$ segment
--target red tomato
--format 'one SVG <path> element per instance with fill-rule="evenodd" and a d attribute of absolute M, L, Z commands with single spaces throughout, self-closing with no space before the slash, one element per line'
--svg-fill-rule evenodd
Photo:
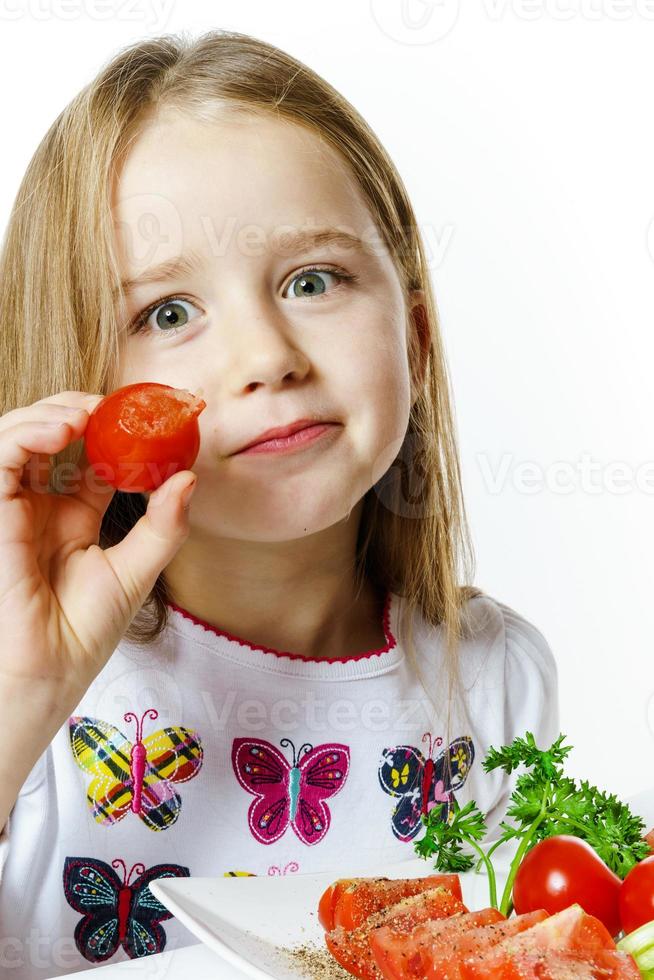
<path fill-rule="evenodd" d="M 162 384 L 144 382 L 129 385 L 116 390 L 99 403 L 91 414 L 84 435 L 86 457 L 101 479 L 124 492 L 148 492 L 155 489 L 177 472 L 191 468 L 199 452 L 200 436 L 197 417 L 206 406 L 205 401 L 185 390 Z"/>
<path fill-rule="evenodd" d="M 373 914 L 360 926 L 348 931 L 339 926 L 325 934 L 326 945 L 336 960 L 353 975 L 364 980 L 378 980 L 380 974 L 375 964 L 370 946 L 370 936 L 379 927 L 388 926 L 393 936 L 405 935 L 422 922 L 437 920 L 468 911 L 465 905 L 447 888 L 437 887 L 403 899 L 393 905 Z"/>
<path fill-rule="evenodd" d="M 335 905 L 333 918 L 334 926 L 340 925 L 347 929 L 353 929 L 365 922 L 369 915 L 394 904 L 401 899 L 438 886 L 443 886 L 453 893 L 460 901 L 462 897 L 460 882 L 457 874 L 434 874 L 425 877 L 400 879 L 376 878 L 364 878 L 353 881 L 342 889 Z"/>
<path fill-rule="evenodd" d="M 654 828 L 644 835 L 644 838 L 648 844 L 650 849 L 650 852 L 654 854 Z"/>
<path fill-rule="evenodd" d="M 515 910 L 519 914 L 542 908 L 551 914 L 561 911 L 576 902 L 590 915 L 602 921 L 613 937 L 620 932 L 620 919 L 618 907 L 618 897 L 622 883 L 619 877 L 612 872 L 587 842 L 572 835 L 557 835 L 542 840 L 527 852 L 520 865 L 513 886 L 513 902 Z"/>
<path fill-rule="evenodd" d="M 439 954 L 444 951 L 451 953 L 457 950 L 464 937 L 481 927 L 509 921 L 496 909 L 489 907 L 481 910 L 456 914 L 446 919 L 430 921 L 417 926 L 410 934 L 396 934 L 391 925 L 383 925 L 371 931 L 369 943 L 373 958 L 385 980 L 402 980 L 409 977 L 414 978 L 432 976 L 432 966 L 436 967 L 433 976 L 451 976 L 445 971 L 441 974 L 437 972 Z"/>
<path fill-rule="evenodd" d="M 319 921 L 325 930 L 330 930 L 334 928 L 334 910 L 342 889 L 352 882 L 360 879 L 340 879 L 328 886 L 328 887 L 323 893 L 319 901 L 318 912 L 318 917 Z"/>
<path fill-rule="evenodd" d="M 402 978 L 402 963 L 410 966 L 412 977 L 435 978 L 446 978 L 450 980 L 461 980 L 461 962 L 467 958 L 477 959 L 486 952 L 510 937 L 523 932 L 548 917 L 547 911 L 541 910 L 505 919 L 496 909 L 488 908 L 472 916 L 459 916 L 442 926 L 431 922 L 416 929 L 407 940 L 404 950 L 397 945 L 391 967 L 387 965 L 384 977 Z M 381 967 L 383 960 L 376 960 Z"/>
<path fill-rule="evenodd" d="M 561 952 L 551 952 L 524 954 L 520 953 L 504 955 L 501 965 L 495 962 L 492 966 L 472 959 L 463 961 L 459 975 L 462 980 L 562 980 L 596 980 L 600 977 L 610 980 L 641 980 L 641 974 L 631 955 L 615 950 L 600 950 L 592 953 L 576 954 Z"/>
<path fill-rule="evenodd" d="M 460 976 L 466 980 L 529 980 L 540 976 L 557 980 L 562 977 L 587 980 L 601 976 L 614 979 L 637 977 L 633 972 L 635 963 L 628 954 L 617 954 L 615 944 L 607 929 L 597 918 L 586 914 L 578 904 L 573 905 L 545 919 L 518 935 L 505 939 L 497 946 L 461 961 Z M 611 968 L 604 973 L 601 969 L 605 964 Z M 559 960 L 559 970 L 553 964 Z M 596 962 L 600 964 L 600 968 L 593 967 Z"/>
<path fill-rule="evenodd" d="M 654 855 L 645 858 L 633 867 L 626 876 L 621 886 L 619 894 L 619 913 L 622 927 L 627 935 L 640 926 L 654 919 Z"/>

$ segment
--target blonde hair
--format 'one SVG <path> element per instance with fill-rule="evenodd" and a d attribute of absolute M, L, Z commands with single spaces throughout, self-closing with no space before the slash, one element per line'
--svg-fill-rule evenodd
<path fill-rule="evenodd" d="M 452 690 L 459 687 L 457 647 L 463 633 L 466 601 L 482 592 L 470 585 L 474 561 L 463 501 L 449 378 L 422 237 L 404 184 L 387 152 L 364 119 L 332 86 L 304 64 L 274 46 L 245 34 L 213 30 L 193 40 L 184 33 L 144 39 L 121 50 L 58 116 L 35 151 L 16 195 L 0 257 L 5 313 L 0 339 L 1 413 L 66 389 L 108 394 L 117 387 L 121 329 L 114 306 L 120 276 L 114 252 L 110 192 L 117 166 L 151 114 L 167 106 L 207 120 L 216 107 L 246 113 L 261 112 L 308 127 L 336 150 L 354 177 L 397 268 L 407 306 L 411 289 L 424 291 L 424 310 L 417 313 L 424 335 L 409 327 L 409 359 L 419 389 L 398 461 L 365 495 L 357 545 L 356 582 L 359 591 L 367 579 L 383 592 L 393 591 L 405 598 L 406 624 L 398 624 L 398 632 L 420 674 L 413 639 L 413 610 L 419 609 L 427 624 L 444 630 L 445 664 L 438 665 L 448 679 L 448 734 Z M 150 643 L 164 630 L 172 597 L 163 572 L 125 635 L 131 642 Z M 99 544 L 105 548 L 121 539 L 146 510 L 143 496 L 116 492 L 103 519 Z M 60 463 L 77 463 L 83 447 L 80 441 L 57 455 L 51 489 L 56 493 Z"/>

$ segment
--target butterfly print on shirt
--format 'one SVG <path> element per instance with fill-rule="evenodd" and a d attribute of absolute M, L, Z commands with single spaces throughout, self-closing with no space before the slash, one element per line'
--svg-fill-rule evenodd
<path fill-rule="evenodd" d="M 383 790 L 391 796 L 400 798 L 391 815 L 391 827 L 395 837 L 404 842 L 411 841 L 422 827 L 421 815 L 427 815 L 436 804 L 444 803 L 440 815 L 443 820 L 447 820 L 456 803 L 453 793 L 461 788 L 467 777 L 475 755 L 472 739 L 466 735 L 454 740 L 434 758 L 434 749 L 443 744 L 443 738 L 432 739 L 430 732 L 423 734 L 423 742 L 429 738 L 429 753 L 426 758 L 419 749 L 409 745 L 400 745 L 384 749 L 378 771 L 379 782 Z"/>
<path fill-rule="evenodd" d="M 75 929 L 74 937 L 79 953 L 92 963 L 99 963 L 111 958 L 121 945 L 131 959 L 161 952 L 166 946 L 166 935 L 160 923 L 173 916 L 150 891 L 149 884 L 157 878 L 190 876 L 189 868 L 174 864 L 158 864 L 146 870 L 142 863 L 135 864 L 128 873 L 123 859 L 114 859 L 111 866 L 101 860 L 85 857 L 66 857 L 63 871 L 63 885 L 66 899 L 73 909 L 83 914 Z M 123 872 L 122 881 L 113 869 L 120 866 Z M 130 884 L 130 879 L 135 871 L 139 876 Z"/>
<path fill-rule="evenodd" d="M 137 814 L 150 831 L 164 830 L 176 822 L 183 803 L 173 784 L 189 781 L 200 771 L 203 758 L 202 742 L 196 732 L 177 726 L 163 728 L 143 739 L 143 723 L 146 718 L 157 720 L 158 712 L 151 707 L 139 718 L 131 711 L 124 715 L 125 722 L 135 722 L 136 738 L 134 744 L 117 728 L 101 720 L 73 715 L 69 720 L 69 735 L 73 756 L 78 766 L 93 776 L 87 791 L 87 801 L 93 817 L 98 823 L 109 826 L 124 818 L 129 811 Z"/>
<path fill-rule="evenodd" d="M 292 765 L 280 751 L 268 741 L 237 737 L 233 742 L 232 763 L 236 777 L 245 790 L 256 797 L 248 809 L 248 822 L 252 835 L 263 844 L 272 844 L 284 834 L 290 825 L 297 836 L 305 845 L 316 845 L 326 834 L 331 824 L 331 815 L 326 800 L 337 794 L 345 783 L 349 771 L 350 753 L 346 745 L 337 743 L 325 744 L 314 747 L 305 742 L 296 753 L 293 742 L 287 738 L 281 739 L 280 746 L 291 746 L 293 754 Z"/>

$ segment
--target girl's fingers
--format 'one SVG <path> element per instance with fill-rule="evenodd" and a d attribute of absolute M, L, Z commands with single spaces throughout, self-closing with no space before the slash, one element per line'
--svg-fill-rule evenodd
<path fill-rule="evenodd" d="M 60 452 L 71 440 L 72 431 L 68 424 L 59 422 L 25 421 L 0 431 L 0 503 L 13 498 L 21 490 L 21 480 L 25 466 L 32 455 L 38 453 L 51 455 Z"/>
<path fill-rule="evenodd" d="M 30 422 L 37 424 L 49 422 L 70 423 L 72 428 L 78 430 L 82 419 L 86 422 L 91 411 L 102 400 L 104 396 L 72 391 L 60 393 L 32 404 L 11 411 L 0 417 L 0 434 L 16 425 Z M 47 492 L 49 487 L 51 466 L 51 456 L 50 452 L 40 453 L 36 452 L 31 454 L 20 475 L 20 485 L 38 492 Z M 62 447 L 58 447 L 54 452 L 60 452 Z"/>
<path fill-rule="evenodd" d="M 191 472 L 185 471 L 174 475 L 150 495 L 146 512 L 119 543 L 104 550 L 103 555 L 110 564 L 126 595 L 134 616 L 145 601 L 161 571 L 167 566 L 190 533 L 183 492 L 188 485 Z"/>
<path fill-rule="evenodd" d="M 21 486 L 37 492 L 45 493 L 49 490 L 52 461 L 51 453 L 33 453 L 24 468 L 21 478 Z M 75 432 L 79 432 L 80 426 L 88 420 L 88 411 L 83 409 L 75 409 L 70 406 L 44 404 L 41 408 L 41 417 L 36 419 L 26 418 L 20 421 L 35 421 L 67 423 Z M 30 411 L 35 411 L 34 406 L 29 406 Z"/>
<path fill-rule="evenodd" d="M 99 395 L 94 395 L 81 392 L 62 392 L 28 405 L 11 410 L 0 417 L 0 432 L 15 425 L 20 422 L 41 420 L 66 421 L 75 411 L 86 410 L 89 414 L 105 396 Z"/>
<path fill-rule="evenodd" d="M 77 470 L 73 486 L 70 492 L 71 497 L 87 505 L 96 512 L 99 520 L 101 521 L 117 489 L 108 483 L 93 469 L 89 463 L 83 446 L 77 465 Z"/>
<path fill-rule="evenodd" d="M 48 492 L 49 487 L 50 473 L 52 464 L 50 455 L 46 453 L 34 453 L 29 459 L 23 470 L 20 482 L 22 487 L 31 489 L 43 493 Z"/>
<path fill-rule="evenodd" d="M 116 491 L 115 488 L 98 475 L 88 462 L 83 443 L 81 452 L 75 467 L 72 471 L 66 470 L 63 479 L 56 481 L 60 493 L 87 505 L 96 512 L 99 521 L 101 521 Z M 77 415 L 73 414 L 67 424 L 72 433 L 66 444 L 82 439 L 88 422 L 89 413 L 81 410 Z M 40 471 L 34 478 L 33 488 L 41 487 L 47 489 L 49 483 L 51 459 L 47 456 L 47 467 L 41 463 Z M 33 472 L 39 465 L 36 460 L 30 462 Z M 28 476 L 26 471 L 24 479 Z"/>
<path fill-rule="evenodd" d="M 47 451 L 35 451 L 31 453 L 19 476 L 20 486 L 38 492 L 48 492 L 51 480 L 52 456 L 82 437 L 91 412 L 106 396 L 77 391 L 64 391 L 9 412 L 0 418 L 0 435 L 20 425 L 31 424 L 38 427 L 47 423 L 66 423 L 68 439 L 55 441 L 54 448 L 50 440 Z M 63 479 L 56 484 L 62 486 L 62 492 L 71 494 L 94 509 L 101 520 L 116 490 L 87 469 L 88 463 L 83 451 L 77 470 L 72 473 L 67 469 Z M 13 480 L 6 486 L 15 486 Z"/>

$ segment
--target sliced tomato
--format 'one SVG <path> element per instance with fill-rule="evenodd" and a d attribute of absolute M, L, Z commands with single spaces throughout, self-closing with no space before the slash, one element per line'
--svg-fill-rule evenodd
<path fill-rule="evenodd" d="M 486 971 L 472 960 L 465 960 L 462 965 L 460 976 L 467 980 L 478 980 L 483 977 L 487 980 L 599 980 L 641 980 L 641 975 L 632 957 L 616 950 L 598 950 L 584 954 L 546 951 L 540 954 L 530 953 L 506 954 L 501 964 L 495 964 L 491 969 Z"/>
<path fill-rule="evenodd" d="M 429 926 L 422 927 L 414 931 L 411 936 L 412 944 L 415 944 L 421 955 L 421 976 L 429 980 L 446 977 L 450 980 L 461 980 L 460 963 L 466 957 L 476 957 L 512 936 L 523 932 L 547 918 L 549 914 L 544 910 L 537 910 L 483 926 L 468 929 L 455 943 L 447 943 L 447 934 L 441 936 L 439 944 L 431 945 L 429 941 Z"/>
<path fill-rule="evenodd" d="M 449 951 L 473 928 L 508 921 L 497 909 L 487 908 L 482 910 L 454 915 L 447 919 L 432 922 L 419 926 L 408 935 L 397 934 L 387 925 L 372 930 L 369 939 L 370 947 L 374 960 L 385 980 L 405 980 L 423 977 L 423 954 L 425 950 L 435 950 L 440 947 Z"/>
<path fill-rule="evenodd" d="M 356 977 L 366 980 L 378 980 L 381 974 L 372 956 L 369 939 L 373 930 L 385 925 L 396 935 L 407 935 L 418 925 L 427 921 L 444 919 L 459 913 L 468 912 L 466 906 L 449 890 L 440 886 L 403 899 L 391 906 L 369 916 L 365 923 L 353 930 L 345 930 L 341 925 L 326 934 L 325 939 L 330 952 L 341 965 Z"/>
<path fill-rule="evenodd" d="M 575 955 L 582 959 L 604 950 L 615 951 L 616 946 L 609 932 L 600 920 L 585 913 L 581 907 L 575 904 L 543 920 L 519 935 L 503 940 L 498 946 L 462 961 L 461 973 L 465 980 L 492 980 L 513 976 L 505 972 L 513 959 L 531 955 L 537 957 L 556 952 Z"/>
<path fill-rule="evenodd" d="M 445 887 L 461 901 L 462 897 L 460 882 L 457 874 L 435 874 L 424 877 L 396 879 L 380 878 L 364 878 L 352 882 L 341 890 L 335 902 L 333 918 L 334 926 L 340 925 L 348 931 L 364 923 L 369 915 L 392 905 L 401 899 L 438 886 Z"/>
<path fill-rule="evenodd" d="M 341 891 L 349 884 L 360 879 L 356 878 L 346 878 L 344 879 L 339 879 L 328 886 L 320 898 L 318 908 L 318 917 L 319 921 L 325 930 L 330 930 L 334 928 L 334 909 Z"/>

